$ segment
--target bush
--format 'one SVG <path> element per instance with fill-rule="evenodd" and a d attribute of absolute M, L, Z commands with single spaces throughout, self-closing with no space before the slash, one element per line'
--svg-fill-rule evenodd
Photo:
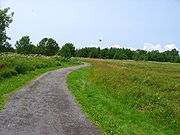
<path fill-rule="evenodd" d="M 18 72 L 13 68 L 2 68 L 4 69 L 0 69 L 0 80 L 4 79 L 5 78 L 13 76 L 18 74 Z"/>
<path fill-rule="evenodd" d="M 37 68 L 32 64 L 30 63 L 32 62 L 27 62 L 24 60 L 25 61 L 19 60 L 21 61 L 16 61 L 15 65 L 15 69 L 19 74 L 23 74 L 27 72 L 28 71 L 33 71 Z"/>
<path fill-rule="evenodd" d="M 28 68 L 24 65 L 17 65 L 15 68 L 15 69 L 18 73 L 22 73 L 22 74 L 26 73 L 27 69 Z"/>
<path fill-rule="evenodd" d="M 69 62 L 70 61 L 69 58 L 67 58 L 60 56 L 55 56 L 52 58 L 56 61 L 65 62 Z"/>
<path fill-rule="evenodd" d="M 17 74 L 24 74 L 28 72 L 29 71 L 33 71 L 37 69 L 45 68 L 49 67 L 62 66 L 62 64 L 67 63 L 76 64 L 74 65 L 78 64 L 76 60 L 72 60 L 67 58 L 65 58 L 61 56 L 51 56 L 33 55 L 23 55 L 11 53 L 3 53 L 1 54 L 0 55 L 0 61 L 1 65 L 5 65 L 5 67 L 1 68 L 0 71 L 0 79 L 4 79 L 5 78 L 10 77 Z"/>
<path fill-rule="evenodd" d="M 45 68 L 49 66 L 45 63 L 38 63 L 34 66 L 38 69 Z"/>

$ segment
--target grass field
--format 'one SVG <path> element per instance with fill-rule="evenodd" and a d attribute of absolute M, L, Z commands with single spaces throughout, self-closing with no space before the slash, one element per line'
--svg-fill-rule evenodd
<path fill-rule="evenodd" d="M 179 92 L 180 88 L 180 64 L 169 63 L 147 62 L 126 61 L 91 59 L 81 59 L 84 61 L 88 62 L 92 64 L 92 66 L 81 69 L 71 73 L 68 77 L 68 86 L 70 90 L 81 107 L 85 113 L 100 129 L 104 134 L 110 134 L 114 135 L 118 134 L 127 135 L 132 134 L 157 135 L 164 134 L 175 135 L 180 132 L 180 96 Z"/>
<path fill-rule="evenodd" d="M 1 65 L 0 72 L 0 110 L 2 110 L 3 109 L 5 104 L 8 99 L 6 95 L 7 94 L 9 94 L 19 89 L 26 84 L 31 80 L 36 78 L 38 76 L 48 71 L 66 67 L 73 66 L 81 64 L 75 60 L 69 60 L 62 57 L 55 56 L 53 57 L 37 56 L 35 55 L 29 56 L 14 54 L 1 54 L 0 57 L 0 67 Z"/>

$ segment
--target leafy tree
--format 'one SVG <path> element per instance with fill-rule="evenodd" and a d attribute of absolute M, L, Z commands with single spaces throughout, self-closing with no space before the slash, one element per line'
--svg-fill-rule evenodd
<path fill-rule="evenodd" d="M 78 57 L 88 57 L 88 52 L 89 54 L 88 49 L 89 48 L 84 48 L 76 50 L 75 56 Z"/>
<path fill-rule="evenodd" d="M 63 45 L 59 52 L 59 55 L 64 56 L 62 57 L 70 58 L 74 56 L 75 56 L 75 48 L 73 44 L 71 43 L 65 43 L 67 44 Z"/>
<path fill-rule="evenodd" d="M 77 50 L 76 52 L 76 56 L 79 57 L 86 57 L 95 58 L 112 59 L 127 60 L 127 59 L 131 60 L 142 61 L 151 61 L 168 62 L 173 62 L 180 63 L 180 59 L 179 52 L 175 49 L 169 50 L 164 52 L 160 52 L 157 50 L 155 50 L 148 52 L 144 50 L 139 49 L 135 51 L 129 50 L 131 49 L 119 48 L 115 48 L 111 47 L 110 49 L 108 48 L 103 49 L 92 47 L 85 47 L 87 48 L 82 48 Z"/>
<path fill-rule="evenodd" d="M 10 44 L 9 44 L 7 40 L 11 40 L 10 39 L 6 34 L 6 28 L 8 28 L 10 23 L 12 22 L 12 18 L 14 14 L 13 12 L 10 14 L 8 14 L 8 10 L 11 8 L 7 8 L 3 10 L 0 9 L 0 52 L 12 51 L 13 49 Z"/>
<path fill-rule="evenodd" d="M 114 55 L 113 59 L 125 60 L 128 59 L 127 55 L 119 51 L 120 52 L 118 52 Z"/>
<path fill-rule="evenodd" d="M 132 59 L 136 61 L 143 60 L 139 57 L 141 57 L 141 55 L 137 53 L 135 53 L 132 58 Z"/>
<path fill-rule="evenodd" d="M 18 42 L 17 40 L 15 45 L 16 49 L 16 52 L 22 54 L 34 54 L 35 52 L 35 47 L 30 40 L 29 36 L 23 36 Z"/>
<path fill-rule="evenodd" d="M 100 48 L 92 47 L 85 47 L 87 48 L 83 48 L 76 51 L 76 56 L 79 57 L 83 57 L 96 58 L 100 58 L 100 54 L 101 52 Z"/>
<path fill-rule="evenodd" d="M 3 46 L 0 46 L 0 52 L 14 52 L 15 51 L 11 44 L 9 42 L 5 42 Z"/>
<path fill-rule="evenodd" d="M 89 52 L 88 57 L 91 58 L 99 58 L 100 54 L 100 48 L 98 47 L 99 48 L 93 47 L 89 48 L 88 47 Z"/>
<path fill-rule="evenodd" d="M 110 56 L 107 58 L 112 59 L 116 56 L 114 55 L 117 54 L 118 50 L 117 48 L 112 48 L 112 46 L 109 50 L 108 55 Z"/>
<path fill-rule="evenodd" d="M 175 56 L 174 61 L 172 62 L 179 63 L 180 63 L 180 56 Z"/>
<path fill-rule="evenodd" d="M 59 49 L 58 43 L 53 39 L 51 38 L 43 38 L 39 43 L 37 46 L 37 53 L 40 54 L 48 56 L 52 56 L 57 54 Z"/>
<path fill-rule="evenodd" d="M 154 50 L 148 53 L 148 60 L 151 61 L 157 61 L 157 59 L 160 53 L 158 50 Z"/>
<path fill-rule="evenodd" d="M 137 52 L 135 53 L 141 54 L 139 55 L 143 55 L 147 54 L 147 51 L 139 49 L 135 51 Z"/>
<path fill-rule="evenodd" d="M 144 50 L 139 49 L 135 51 L 132 57 L 133 60 L 139 61 L 143 60 L 144 61 L 148 60 L 148 52 Z"/>
<path fill-rule="evenodd" d="M 107 48 L 105 48 L 101 50 L 100 53 L 100 57 L 104 59 L 108 59 L 109 57 L 109 49 Z"/>
<path fill-rule="evenodd" d="M 179 51 L 175 49 L 173 49 L 171 50 L 165 51 L 164 54 L 168 56 L 179 56 Z"/>
<path fill-rule="evenodd" d="M 127 57 L 127 59 L 131 60 L 135 52 L 130 49 L 124 49 L 124 53 Z"/>

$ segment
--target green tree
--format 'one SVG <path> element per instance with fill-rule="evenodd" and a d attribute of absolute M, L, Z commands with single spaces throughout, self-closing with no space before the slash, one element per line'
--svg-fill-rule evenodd
<path fill-rule="evenodd" d="M 150 52 L 148 52 L 148 60 L 151 61 L 157 61 L 158 57 L 160 56 L 160 52 L 157 50 L 153 50 Z"/>
<path fill-rule="evenodd" d="M 4 45 L 4 51 L 2 52 L 15 52 L 14 48 L 12 46 L 9 42 L 6 42 Z"/>
<path fill-rule="evenodd" d="M 180 63 L 180 56 L 175 56 L 174 61 L 172 62 L 179 63 Z"/>
<path fill-rule="evenodd" d="M 59 52 L 59 55 L 64 56 L 62 57 L 70 58 L 74 56 L 75 56 L 75 48 L 73 44 L 71 43 L 65 43 L 67 44 L 63 45 Z"/>
<path fill-rule="evenodd" d="M 99 48 L 94 47 L 90 47 L 89 49 L 88 47 L 89 52 L 88 57 L 91 58 L 99 58 L 100 54 L 100 48 L 98 47 Z"/>
<path fill-rule="evenodd" d="M 104 59 L 108 59 L 109 57 L 109 49 L 107 48 L 105 48 L 101 50 L 100 53 L 100 57 Z"/>
<path fill-rule="evenodd" d="M 137 53 L 141 55 L 143 55 L 147 54 L 147 51 L 139 49 L 137 49 L 136 52 Z"/>
<path fill-rule="evenodd" d="M 30 40 L 29 36 L 23 36 L 18 42 L 17 40 L 15 45 L 16 49 L 16 52 L 22 54 L 34 54 L 35 52 L 35 47 Z"/>
<path fill-rule="evenodd" d="M 51 38 L 43 38 L 39 43 L 37 46 L 37 53 L 40 54 L 48 56 L 52 56 L 57 54 L 59 49 L 58 43 L 53 39 Z"/>
<path fill-rule="evenodd" d="M 89 48 L 83 48 L 76 50 L 76 52 L 75 56 L 78 57 L 88 57 L 88 52 L 89 54 L 88 49 Z"/>
<path fill-rule="evenodd" d="M 5 52 L 10 50 L 14 50 L 13 49 L 11 46 L 8 42 L 9 39 L 10 41 L 10 36 L 9 38 L 6 34 L 6 28 L 8 28 L 10 23 L 12 22 L 12 18 L 14 14 L 13 12 L 10 14 L 8 14 L 8 10 L 11 8 L 7 8 L 3 10 L 0 9 L 0 52 Z"/>
<path fill-rule="evenodd" d="M 116 55 L 117 55 L 118 49 L 119 48 L 115 48 L 111 47 L 108 52 L 109 57 L 107 58 L 112 59 L 116 58 L 115 54 Z"/>
<path fill-rule="evenodd" d="M 132 57 L 133 60 L 140 61 L 142 60 L 147 61 L 148 59 L 148 52 L 144 50 L 138 49 L 134 52 L 134 53 Z"/>
<path fill-rule="evenodd" d="M 127 55 L 119 51 L 114 55 L 113 59 L 125 60 L 128 59 Z"/>
<path fill-rule="evenodd" d="M 173 49 L 171 50 L 165 51 L 164 54 L 168 56 L 179 56 L 179 51 L 175 49 Z"/>

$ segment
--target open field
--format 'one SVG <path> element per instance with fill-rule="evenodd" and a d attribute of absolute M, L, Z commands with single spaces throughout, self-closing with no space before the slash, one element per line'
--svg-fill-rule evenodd
<path fill-rule="evenodd" d="M 81 64 L 74 60 L 69 60 L 65 58 L 56 56 L 51 57 L 39 56 L 35 55 L 29 56 L 14 54 L 1 54 L 0 57 L 0 110 L 3 108 L 8 98 L 5 95 L 13 92 L 26 84 L 31 80 L 44 73 L 48 71 L 66 67 L 78 65 Z"/>
<path fill-rule="evenodd" d="M 89 62 L 93 66 L 81 69 L 71 73 L 68 78 L 68 86 L 70 90 L 74 95 L 77 101 L 85 113 L 100 129 L 104 134 L 153 134 L 151 135 L 158 134 L 177 134 L 180 132 L 179 127 L 180 129 L 180 103 L 179 105 L 180 97 L 179 93 L 180 87 L 180 64 L 169 63 L 147 62 L 126 61 L 93 59 L 80 59 L 83 61 Z"/>

